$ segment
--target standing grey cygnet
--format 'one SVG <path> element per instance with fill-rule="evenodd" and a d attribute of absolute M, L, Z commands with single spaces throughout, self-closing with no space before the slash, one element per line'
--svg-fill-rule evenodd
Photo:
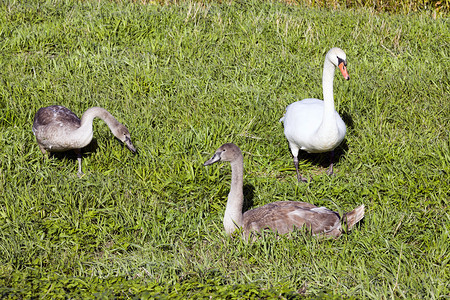
<path fill-rule="evenodd" d="M 40 149 L 45 156 L 49 152 L 61 152 L 74 149 L 77 155 L 78 163 L 78 176 L 83 175 L 81 163 L 81 149 L 89 144 L 93 137 L 93 119 L 97 117 L 101 119 L 107 124 L 114 136 L 124 143 L 134 154 L 136 151 L 131 141 L 130 134 L 127 128 L 116 120 L 107 110 L 99 107 L 94 107 L 90 108 L 82 115 L 81 120 L 70 110 L 64 106 L 56 105 L 40 108 L 35 115 L 32 129 Z"/>

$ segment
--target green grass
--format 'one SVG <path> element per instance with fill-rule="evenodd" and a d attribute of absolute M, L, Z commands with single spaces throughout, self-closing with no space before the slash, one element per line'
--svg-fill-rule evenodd
<path fill-rule="evenodd" d="M 448 18 L 432 19 L 428 13 L 405 15 L 376 14 L 369 10 L 331 10 L 266 2 L 239 1 L 228 4 L 201 4 L 188 2 L 168 6 L 70 0 L 64 1 L 2 2 L 0 6 L 0 185 L 0 290 L 2 297 L 19 298 L 103 297 L 136 298 L 160 297 L 269 298 L 314 297 L 440 299 L 450 298 L 449 130 L 450 126 L 450 27 Z M 296 232 L 291 239 L 266 236 L 251 245 L 223 234 L 222 219 L 230 181 L 230 169 L 227 163 L 205 168 L 201 165 L 224 142 L 236 142 L 244 151 L 246 198 L 256 207 L 277 200 L 299 200 L 346 211 L 365 203 L 366 218 L 352 233 L 335 240 L 318 240 Z M 335 45 L 346 50 L 351 81 L 347 82 L 335 76 L 335 96 L 338 110 L 345 118 L 349 129 L 333 177 L 325 175 L 327 155 L 302 156 L 300 169 L 315 180 L 307 184 L 297 184 L 292 160 L 279 119 L 288 103 L 308 97 L 322 98 L 321 75 L 325 52 Z M 65 105 L 79 115 L 91 106 L 102 106 L 128 127 L 140 155 L 133 155 L 112 136 L 104 122 L 94 121 L 96 145 L 84 151 L 83 168 L 87 176 L 78 179 L 76 161 L 71 155 L 44 160 L 30 129 L 36 109 L 53 104 Z"/>
<path fill-rule="evenodd" d="M 373 0 L 369 1 L 361 0 L 285 0 L 289 3 L 301 4 L 316 7 L 326 7 L 335 9 L 346 8 L 359 8 L 363 7 L 371 9 L 378 12 L 386 12 L 407 14 L 412 12 L 423 11 L 430 11 L 435 19 L 438 15 L 447 15 L 450 9 L 450 0 Z"/>

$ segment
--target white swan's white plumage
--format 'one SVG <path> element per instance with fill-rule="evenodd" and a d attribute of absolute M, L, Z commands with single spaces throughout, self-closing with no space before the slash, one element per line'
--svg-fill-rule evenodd
<path fill-rule="evenodd" d="M 332 48 L 327 54 L 324 63 L 322 85 L 323 83 L 323 100 L 311 98 L 305 99 L 291 104 L 286 108 L 286 112 L 284 116 L 281 120 L 284 124 L 284 132 L 287 139 L 293 156 L 299 182 L 307 180 L 299 174 L 298 165 L 298 153 L 300 149 L 312 153 L 318 153 L 332 151 L 343 141 L 346 133 L 346 126 L 334 107 L 333 87 L 333 83 L 335 68 L 338 67 L 347 81 L 349 77 L 346 67 L 347 64 L 346 55 L 340 48 Z M 333 162 L 331 162 L 329 172 L 332 173 Z"/>

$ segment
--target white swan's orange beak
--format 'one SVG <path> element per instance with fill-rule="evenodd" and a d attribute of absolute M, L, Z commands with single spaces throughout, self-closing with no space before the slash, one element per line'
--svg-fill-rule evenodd
<path fill-rule="evenodd" d="M 345 80 L 349 80 L 349 76 L 346 66 L 344 62 L 340 62 L 338 66 L 342 74 L 345 79 Z"/>

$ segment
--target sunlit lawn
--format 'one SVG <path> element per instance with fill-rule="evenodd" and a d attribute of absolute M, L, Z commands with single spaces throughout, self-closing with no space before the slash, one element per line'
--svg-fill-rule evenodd
<path fill-rule="evenodd" d="M 375 14 L 367 10 L 327 10 L 256 1 L 215 4 L 182 3 L 165 6 L 70 0 L 64 1 L 3 2 L 0 6 L 0 127 L 0 282 L 2 297 L 109 297 L 245 297 L 338 296 L 360 298 L 442 299 L 450 296 L 449 135 L 450 121 L 450 28 L 448 18 L 432 19 L 427 13 L 404 16 Z M 335 240 L 314 239 L 298 231 L 289 239 L 268 235 L 251 245 L 223 234 L 222 219 L 230 182 L 230 168 L 226 163 L 207 168 L 201 164 L 224 142 L 235 142 L 244 152 L 246 201 L 254 208 L 279 199 L 305 201 L 345 212 L 365 203 L 367 216 L 351 233 Z M 335 76 L 334 92 L 337 108 L 347 124 L 346 142 L 339 148 L 334 177 L 326 176 L 328 155 L 300 155 L 302 173 L 313 178 L 312 182 L 298 185 L 292 159 L 280 120 L 288 103 L 309 97 L 322 98 L 321 76 L 325 53 L 334 45 L 346 50 L 351 81 Z M 94 121 L 94 143 L 83 152 L 83 169 L 87 175 L 78 179 L 76 158 L 72 152 L 43 159 L 30 128 L 37 108 L 54 104 L 64 105 L 80 115 L 91 106 L 103 106 L 129 129 L 139 154 L 135 156 L 119 143 L 102 121 Z"/>

